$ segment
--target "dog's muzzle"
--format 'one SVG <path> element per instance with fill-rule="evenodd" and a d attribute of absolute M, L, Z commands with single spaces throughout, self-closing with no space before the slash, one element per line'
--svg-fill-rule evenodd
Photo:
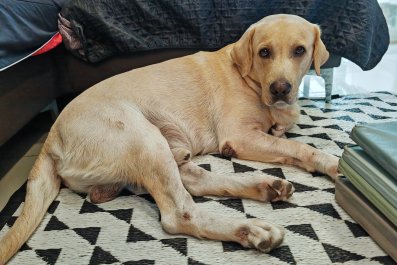
<path fill-rule="evenodd" d="M 289 82 L 285 81 L 274 81 L 270 86 L 270 91 L 274 102 L 281 100 L 287 101 L 286 98 L 287 96 L 290 92 L 292 88 L 292 86 Z"/>

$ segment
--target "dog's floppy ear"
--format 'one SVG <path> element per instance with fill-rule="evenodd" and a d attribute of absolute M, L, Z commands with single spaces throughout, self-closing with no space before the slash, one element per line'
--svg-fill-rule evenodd
<path fill-rule="evenodd" d="M 316 74 L 319 76 L 320 74 L 320 67 L 327 61 L 329 57 L 329 53 L 321 39 L 321 31 L 319 27 L 320 26 L 314 25 L 315 36 L 314 45 L 313 58 L 313 62 Z"/>
<path fill-rule="evenodd" d="M 231 52 L 231 56 L 233 61 L 238 67 L 242 76 L 244 77 L 247 76 L 251 69 L 253 60 L 252 41 L 253 36 L 255 31 L 254 27 L 250 26 L 243 35 L 234 45 Z"/>

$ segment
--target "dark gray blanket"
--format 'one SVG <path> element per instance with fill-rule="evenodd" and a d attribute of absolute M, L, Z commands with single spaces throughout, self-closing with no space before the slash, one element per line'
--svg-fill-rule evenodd
<path fill-rule="evenodd" d="M 82 43 L 84 48 L 85 59 L 91 62 L 97 62 L 116 54 L 146 50 L 173 48 L 195 48 L 203 50 L 218 49 L 230 43 L 235 42 L 250 25 L 268 15 L 280 13 L 294 14 L 302 16 L 311 22 L 319 24 L 323 32 L 323 40 L 331 53 L 350 59 L 366 71 L 373 68 L 380 60 L 387 49 L 389 42 L 388 30 L 384 16 L 376 0 L 335 0 L 331 1 L 313 0 L 190 0 L 181 1 L 174 0 L 71 0 L 62 11 L 63 16 L 72 22 L 73 29 Z"/>

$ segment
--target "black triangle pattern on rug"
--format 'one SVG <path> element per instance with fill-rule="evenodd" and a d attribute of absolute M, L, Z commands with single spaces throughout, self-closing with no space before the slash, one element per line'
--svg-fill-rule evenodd
<path fill-rule="evenodd" d="M 378 109 L 384 112 L 396 112 L 397 110 L 384 108 L 378 107 Z"/>
<path fill-rule="evenodd" d="M 341 219 L 340 215 L 339 214 L 335 209 L 332 204 L 328 203 L 324 203 L 326 204 L 319 204 L 315 205 L 303 206 L 304 207 L 322 214 L 330 216 L 337 219 Z"/>
<path fill-rule="evenodd" d="M 271 202 L 271 203 L 273 210 L 277 210 L 290 208 L 294 208 L 298 207 L 298 205 L 284 201 L 277 201 L 275 202 Z"/>
<path fill-rule="evenodd" d="M 32 250 L 32 248 L 27 245 L 29 244 L 25 243 L 24 243 L 19 250 L 19 251 Z"/>
<path fill-rule="evenodd" d="M 333 129 L 343 131 L 343 129 L 339 126 L 335 124 L 331 125 L 325 126 L 322 127 L 324 128 Z"/>
<path fill-rule="evenodd" d="M 96 246 L 91 257 L 89 265 L 106 264 L 110 264 L 120 261 L 114 257 L 111 253 L 102 249 L 101 247 L 97 246 Z"/>
<path fill-rule="evenodd" d="M 308 136 L 313 137 L 314 137 L 326 140 L 333 140 L 325 133 L 320 133 L 318 134 L 314 134 Z"/>
<path fill-rule="evenodd" d="M 258 218 L 254 216 L 247 213 L 246 212 L 246 217 L 247 219 Z"/>
<path fill-rule="evenodd" d="M 306 143 L 309 145 L 315 148 L 318 148 L 312 143 Z"/>
<path fill-rule="evenodd" d="M 302 124 L 297 124 L 297 126 L 301 129 L 305 129 L 316 128 L 318 127 L 314 125 Z"/>
<path fill-rule="evenodd" d="M 373 105 L 367 102 L 358 102 L 353 104 L 359 105 L 366 106 L 373 106 Z"/>
<path fill-rule="evenodd" d="M 349 143 L 340 142 L 335 140 L 334 141 L 338 146 L 340 149 L 343 149 L 345 145 L 349 145 Z"/>
<path fill-rule="evenodd" d="M 369 100 L 367 99 L 371 100 L 378 101 L 383 101 L 378 97 L 369 97 L 365 98 L 365 99 Z"/>
<path fill-rule="evenodd" d="M 366 114 L 375 120 L 379 120 L 390 119 L 390 117 L 380 115 L 368 114 Z"/>
<path fill-rule="evenodd" d="M 226 241 L 222 241 L 223 251 L 224 252 L 229 252 L 242 251 L 240 250 L 247 251 L 251 249 L 245 248 L 241 245 L 239 243 Z"/>
<path fill-rule="evenodd" d="M 50 265 L 54 265 L 56 262 L 60 254 L 61 250 L 62 249 L 38 249 L 34 251 L 40 258 L 48 264 Z"/>
<path fill-rule="evenodd" d="M 133 213 L 133 209 L 121 209 L 117 210 L 108 210 L 107 212 L 114 216 L 120 220 L 122 220 L 128 223 L 130 223 Z"/>
<path fill-rule="evenodd" d="M 301 107 L 308 108 L 315 109 L 318 107 L 315 105 L 311 104 L 309 105 L 304 105 Z"/>
<path fill-rule="evenodd" d="M 211 156 L 218 158 L 227 160 L 231 161 L 231 157 L 227 157 L 223 156 L 220 154 L 211 154 Z"/>
<path fill-rule="evenodd" d="M 365 257 L 361 255 L 354 253 L 351 252 L 329 244 L 323 243 L 322 244 L 327 254 L 333 263 L 339 262 L 342 263 L 353 260 L 355 261 L 364 259 Z"/>
<path fill-rule="evenodd" d="M 310 238 L 314 240 L 319 241 L 319 239 L 313 228 L 310 224 L 302 224 L 298 225 L 291 225 L 284 227 L 287 229 L 297 234 L 299 234 Z"/>
<path fill-rule="evenodd" d="M 127 237 L 127 242 L 132 242 L 145 241 L 156 240 L 155 238 L 138 229 L 132 225 L 130 225 L 130 228 Z"/>
<path fill-rule="evenodd" d="M 355 122 L 355 120 L 354 120 L 349 116 L 345 116 L 347 115 L 343 116 L 342 116 L 334 118 L 334 119 L 346 121 L 351 122 Z"/>
<path fill-rule="evenodd" d="M 154 260 L 142 259 L 144 260 L 132 261 L 128 261 L 121 264 L 125 265 L 155 265 L 155 260 Z"/>
<path fill-rule="evenodd" d="M 207 265 L 207 264 L 200 262 L 197 261 L 190 257 L 188 259 L 188 265 Z"/>
<path fill-rule="evenodd" d="M 378 262 L 384 265 L 396 265 L 397 263 L 389 256 L 380 256 L 376 257 L 370 259 Z"/>
<path fill-rule="evenodd" d="M 322 190 L 330 193 L 335 194 L 335 188 L 328 188 L 326 189 L 322 189 Z"/>
<path fill-rule="evenodd" d="M 164 239 L 160 240 L 163 244 L 171 247 L 179 252 L 185 256 L 187 256 L 187 239 L 185 238 L 173 238 L 169 239 Z"/>
<path fill-rule="evenodd" d="M 324 109 L 326 108 L 321 108 L 321 110 L 323 113 L 327 113 L 339 111 L 338 109 L 330 109 L 328 108 Z"/>
<path fill-rule="evenodd" d="M 197 166 L 199 166 L 204 169 L 208 171 L 211 171 L 211 165 L 209 164 L 200 164 Z"/>
<path fill-rule="evenodd" d="M 270 251 L 269 255 L 270 255 L 279 259 L 282 261 L 292 265 L 295 264 L 296 264 L 296 262 L 293 255 L 292 254 L 290 248 L 287 246 L 281 246 L 277 248 Z"/>
<path fill-rule="evenodd" d="M 222 204 L 223 205 L 236 210 L 244 213 L 244 207 L 241 199 L 233 199 L 235 198 L 231 199 L 217 200 L 217 202 Z"/>
<path fill-rule="evenodd" d="M 328 118 L 322 117 L 321 117 L 309 115 L 310 118 L 314 121 L 324 120 Z"/>
<path fill-rule="evenodd" d="M 87 194 L 85 193 L 74 193 L 83 199 L 86 199 L 87 198 Z"/>
<path fill-rule="evenodd" d="M 233 166 L 235 174 L 236 173 L 243 173 L 248 172 L 255 171 L 257 170 L 253 168 L 245 165 L 243 165 L 239 163 L 233 162 Z"/>
<path fill-rule="evenodd" d="M 49 214 L 54 214 L 54 213 L 58 206 L 60 202 L 55 200 L 55 201 L 52 202 L 47 211 Z"/>
<path fill-rule="evenodd" d="M 199 203 L 204 203 L 209 201 L 213 201 L 214 200 L 207 197 L 196 196 L 192 196 L 194 201 L 194 202 Z"/>
<path fill-rule="evenodd" d="M 46 226 L 44 230 L 44 231 L 61 230 L 69 229 L 69 227 L 67 225 L 60 221 L 58 219 L 56 216 L 52 216 L 50 220 Z"/>
<path fill-rule="evenodd" d="M 290 183 L 292 183 L 295 189 L 295 192 L 303 192 L 310 191 L 319 190 L 318 188 L 304 185 L 304 184 L 299 183 L 290 181 Z"/>
<path fill-rule="evenodd" d="M 87 227 L 85 228 L 74 228 L 73 230 L 80 236 L 88 241 L 91 245 L 95 245 L 101 229 L 100 227 Z"/>
<path fill-rule="evenodd" d="M 279 178 L 286 179 L 286 178 L 281 168 L 266 168 L 268 169 L 263 169 L 261 170 L 262 172 Z"/>
<path fill-rule="evenodd" d="M 351 222 L 347 220 L 344 220 L 345 223 L 348 227 L 354 236 L 355 237 L 367 237 L 369 236 L 367 232 L 358 224 Z"/>
<path fill-rule="evenodd" d="M 303 135 L 295 133 L 287 132 L 285 132 L 285 136 L 290 139 L 293 138 L 295 138 L 303 136 Z"/>
<path fill-rule="evenodd" d="M 377 91 L 373 93 L 377 94 L 381 94 L 392 95 L 397 97 L 397 95 L 395 95 L 392 93 L 388 91 Z"/>
<path fill-rule="evenodd" d="M 26 193 L 26 186 L 27 188 L 26 181 L 9 199 L 9 200 L 5 206 L 0 212 L 0 230 L 4 228 L 5 224 L 6 226 L 8 221 L 9 222 L 13 215 L 21 205 L 24 202 Z"/>
<path fill-rule="evenodd" d="M 353 96 L 346 96 L 342 98 L 344 99 L 342 100 L 346 100 L 344 101 L 349 100 L 355 100 L 360 98 Z"/>
<path fill-rule="evenodd" d="M 11 216 L 7 221 L 6 223 L 8 227 L 14 226 L 13 225 L 15 222 L 17 218 L 16 216 Z"/>
<path fill-rule="evenodd" d="M 82 214 L 88 213 L 105 212 L 105 210 L 104 210 L 98 206 L 85 200 L 81 208 L 79 213 Z"/>
<path fill-rule="evenodd" d="M 344 111 L 352 112 L 353 113 L 363 113 L 363 111 L 359 108 L 353 108 L 349 109 L 344 109 Z"/>
<path fill-rule="evenodd" d="M 328 177 L 324 174 L 319 172 L 314 172 L 310 174 L 314 177 Z"/>
<path fill-rule="evenodd" d="M 153 204 L 154 204 L 156 203 L 154 199 L 150 194 L 146 193 L 147 194 L 139 194 L 138 197 L 140 197 L 144 199 Z"/>

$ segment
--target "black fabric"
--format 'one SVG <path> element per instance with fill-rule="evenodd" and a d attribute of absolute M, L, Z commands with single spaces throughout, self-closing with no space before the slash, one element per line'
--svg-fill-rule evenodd
<path fill-rule="evenodd" d="M 250 25 L 268 15 L 281 13 L 296 14 L 301 16 L 312 22 L 320 25 L 323 32 L 323 40 L 331 53 L 342 56 L 356 63 L 364 70 L 368 70 L 374 67 L 380 60 L 387 49 L 389 42 L 388 28 L 381 10 L 376 0 L 359 0 L 355 1 L 343 0 L 328 1 L 314 0 L 249 0 L 189 0 L 185 1 L 169 0 L 148 1 L 144 0 L 71 0 L 62 11 L 63 15 L 72 22 L 72 26 L 84 45 L 86 60 L 93 62 L 98 62 L 112 55 L 119 53 L 166 48 L 184 48 L 217 49 L 237 40 Z"/>

